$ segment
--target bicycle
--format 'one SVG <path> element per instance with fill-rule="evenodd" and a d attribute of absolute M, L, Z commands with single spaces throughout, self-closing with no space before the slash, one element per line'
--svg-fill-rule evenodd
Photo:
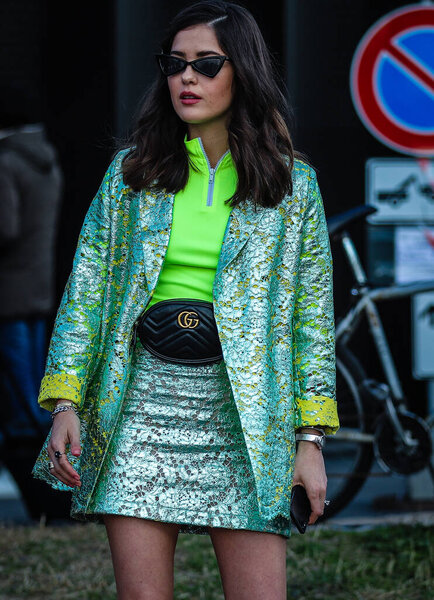
<path fill-rule="evenodd" d="M 356 282 L 351 290 L 352 304 L 347 314 L 337 321 L 336 332 L 337 401 L 340 423 L 339 431 L 328 439 L 324 452 L 328 481 L 328 496 L 330 503 L 325 509 L 322 520 L 329 518 L 341 510 L 356 496 L 368 477 L 375 458 L 385 471 L 407 475 L 418 472 L 428 467 L 434 482 L 434 468 L 431 458 L 432 444 L 428 423 L 408 410 L 408 406 L 376 304 L 382 301 L 434 290 L 434 280 L 409 284 L 398 284 L 378 287 L 370 285 L 355 246 L 346 228 L 377 210 L 367 205 L 357 207 L 328 219 L 330 241 L 340 242 Z M 364 314 L 384 372 L 385 382 L 380 382 L 368 377 L 363 366 L 348 345 Z"/>

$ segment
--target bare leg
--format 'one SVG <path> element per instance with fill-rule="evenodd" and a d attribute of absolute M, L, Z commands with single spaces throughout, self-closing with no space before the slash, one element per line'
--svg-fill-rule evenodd
<path fill-rule="evenodd" d="M 286 538 L 276 534 L 243 530 L 235 530 L 209 527 L 209 531 L 216 555 L 226 600 L 286 600 Z"/>
<path fill-rule="evenodd" d="M 171 600 L 173 596 L 173 574 L 174 554 L 179 531 L 179 525 L 126 516 L 114 515 L 103 515 L 110 546 L 118 596 L 118 600 Z"/>

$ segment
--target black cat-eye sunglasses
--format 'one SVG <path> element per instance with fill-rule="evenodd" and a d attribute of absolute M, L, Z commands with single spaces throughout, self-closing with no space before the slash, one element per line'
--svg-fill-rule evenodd
<path fill-rule="evenodd" d="M 196 59 L 192 61 L 187 61 L 177 56 L 162 54 L 155 55 L 161 70 L 165 76 L 170 76 L 183 71 L 189 64 L 196 71 L 201 74 L 211 78 L 215 77 L 221 69 L 226 61 L 231 61 L 228 57 L 220 55 L 214 56 L 209 56 Z"/>

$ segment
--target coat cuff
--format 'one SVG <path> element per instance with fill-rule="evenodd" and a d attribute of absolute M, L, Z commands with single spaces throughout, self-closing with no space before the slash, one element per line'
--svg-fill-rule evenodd
<path fill-rule="evenodd" d="M 46 410 L 52 411 L 56 407 L 57 400 L 61 399 L 70 400 L 78 406 L 81 404 L 81 390 L 82 386 L 78 377 L 72 374 L 63 373 L 61 374 L 46 374 L 42 380 L 38 400 L 39 405 Z"/>
<path fill-rule="evenodd" d="M 296 428 L 305 427 L 321 427 L 327 435 L 332 435 L 336 433 L 339 428 L 339 421 L 337 411 L 337 406 L 336 401 L 332 398 L 324 396 L 313 396 L 308 399 L 296 399 L 298 414 Z"/>

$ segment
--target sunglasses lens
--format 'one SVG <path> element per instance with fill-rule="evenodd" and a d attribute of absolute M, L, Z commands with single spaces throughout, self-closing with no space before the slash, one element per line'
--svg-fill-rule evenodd
<path fill-rule="evenodd" d="M 218 57 L 209 57 L 196 60 L 194 65 L 197 71 L 206 76 L 211 77 L 215 77 L 220 70 L 222 66 L 224 61 L 223 61 Z"/>
<path fill-rule="evenodd" d="M 224 63 L 225 59 L 220 57 L 215 56 L 213 57 L 209 57 L 197 59 L 189 63 L 196 71 L 208 77 L 215 77 L 222 67 Z M 165 76 L 171 76 L 184 70 L 188 64 L 184 59 L 169 55 L 162 55 L 157 56 L 160 67 Z"/>
<path fill-rule="evenodd" d="M 162 71 L 165 76 L 170 76 L 177 73 L 181 71 L 185 68 L 185 61 L 176 57 L 170 56 L 165 56 L 161 55 L 158 57 L 159 61 L 160 67 Z"/>

